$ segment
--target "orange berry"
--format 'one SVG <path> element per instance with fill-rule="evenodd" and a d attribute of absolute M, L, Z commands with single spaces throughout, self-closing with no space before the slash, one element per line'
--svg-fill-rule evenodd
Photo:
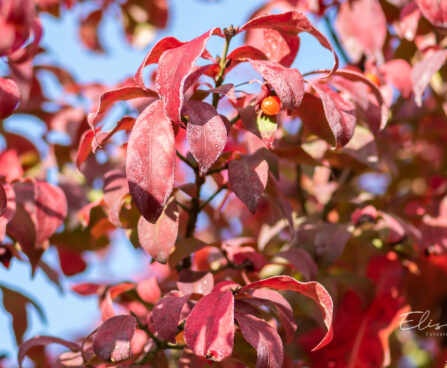
<path fill-rule="evenodd" d="M 370 72 L 367 72 L 363 75 L 373 83 L 378 86 L 380 86 L 380 79 L 378 75 L 374 73 Z"/>
<path fill-rule="evenodd" d="M 267 115 L 277 115 L 279 112 L 281 108 L 281 104 L 280 99 L 276 96 L 268 96 L 262 100 L 261 107 L 262 112 Z"/>

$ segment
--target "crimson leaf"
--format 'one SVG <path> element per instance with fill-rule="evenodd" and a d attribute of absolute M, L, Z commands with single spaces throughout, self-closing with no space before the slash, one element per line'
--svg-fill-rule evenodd
<path fill-rule="evenodd" d="M 127 152 L 126 171 L 130 193 L 137 207 L 146 220 L 154 224 L 161 214 L 168 198 L 172 191 L 174 183 L 174 174 L 176 153 L 174 144 L 175 140 L 173 128 L 171 122 L 164 113 L 162 101 L 158 100 L 147 107 L 139 116 L 129 137 Z"/>
<path fill-rule="evenodd" d="M 20 98 L 20 91 L 19 87 L 15 81 L 11 79 L 7 78 L 0 78 L 0 119 L 3 119 L 11 115 L 18 103 Z"/>

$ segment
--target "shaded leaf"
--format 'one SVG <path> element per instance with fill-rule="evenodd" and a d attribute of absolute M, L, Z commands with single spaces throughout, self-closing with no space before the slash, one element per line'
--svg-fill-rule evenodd
<path fill-rule="evenodd" d="M 130 343 L 135 331 L 136 325 L 136 321 L 135 317 L 128 315 L 119 315 L 110 318 L 103 323 L 98 329 L 95 336 L 93 344 L 93 349 L 96 355 L 105 361 L 118 362 L 129 358 L 132 354 Z"/>
<path fill-rule="evenodd" d="M 173 128 L 171 122 L 164 113 L 162 101 L 158 100 L 147 107 L 138 117 L 129 138 L 127 151 L 126 170 L 130 193 L 137 207 L 145 219 L 154 224 L 160 216 L 173 188 L 174 183 L 175 151 L 175 140 Z"/>
<path fill-rule="evenodd" d="M 81 19 L 80 24 L 79 31 L 80 39 L 84 46 L 90 50 L 100 52 L 104 52 L 98 37 L 99 32 L 98 27 L 102 19 L 103 10 L 99 9 L 91 12 L 87 17 Z"/>
<path fill-rule="evenodd" d="M 229 164 L 228 175 L 231 188 L 238 197 L 248 208 L 251 213 L 255 212 L 258 201 L 265 189 L 268 178 L 268 165 L 261 155 L 257 154 L 249 156 L 245 156 L 239 160 L 232 160 Z"/>
<path fill-rule="evenodd" d="M 183 295 L 198 293 L 204 295 L 209 294 L 212 290 L 214 286 L 214 278 L 212 273 L 204 271 L 200 272 L 198 271 L 194 271 L 187 269 L 183 269 L 179 274 L 179 279 L 177 282 L 177 288 L 181 291 Z"/>
<path fill-rule="evenodd" d="M 7 206 L 7 197 L 6 192 L 2 184 L 0 182 L 0 218 L 6 212 Z"/>
<path fill-rule="evenodd" d="M 0 78 L 0 119 L 3 119 L 11 115 L 19 102 L 21 93 L 19 87 L 16 82 L 12 79 L 8 78 Z"/>
<path fill-rule="evenodd" d="M 301 273 L 306 280 L 314 279 L 318 272 L 318 268 L 315 262 L 307 251 L 301 248 L 293 247 L 287 250 L 277 253 L 277 256 L 284 258 L 290 262 L 297 271 Z"/>
<path fill-rule="evenodd" d="M 175 338 L 177 334 L 177 330 L 182 308 L 189 299 L 190 295 L 183 295 L 177 291 L 172 291 L 164 296 L 154 307 L 152 311 L 152 318 L 158 333 L 158 337 L 169 342 L 175 343 Z"/>
<path fill-rule="evenodd" d="M 121 227 L 123 226 L 120 220 L 120 213 L 123 202 L 123 197 L 129 193 L 129 189 L 127 179 L 125 173 L 119 170 L 113 170 L 107 172 L 104 176 L 104 185 L 103 189 L 104 195 L 104 202 L 107 208 L 108 217 L 111 223 L 117 227 Z"/>

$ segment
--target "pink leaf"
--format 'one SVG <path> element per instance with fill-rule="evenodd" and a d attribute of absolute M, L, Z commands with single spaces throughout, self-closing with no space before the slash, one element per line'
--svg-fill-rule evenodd
<path fill-rule="evenodd" d="M 332 74 L 338 67 L 338 58 L 327 38 L 313 26 L 304 13 L 297 11 L 291 11 L 279 14 L 263 15 L 250 20 L 240 28 L 240 31 L 256 28 L 270 28 L 287 34 L 291 34 L 295 35 L 302 32 L 306 32 L 311 34 L 319 41 L 322 46 L 332 52 L 334 59 L 334 65 L 330 74 Z"/>
<path fill-rule="evenodd" d="M 99 106 L 96 111 L 88 114 L 88 122 L 91 128 L 95 131 L 96 127 L 96 123 L 100 121 L 103 117 L 105 112 L 108 110 L 111 105 L 118 101 L 124 101 L 137 98 L 146 97 L 152 97 L 156 98 L 157 94 L 153 91 L 148 89 L 137 86 L 126 86 L 117 89 L 105 92 L 100 98 Z"/>
<path fill-rule="evenodd" d="M 158 332 L 158 337 L 169 342 L 175 343 L 175 338 L 177 334 L 177 330 L 180 317 L 183 306 L 189 299 L 190 295 L 183 295 L 177 291 L 172 291 L 163 297 L 154 307 L 152 311 L 152 317 L 156 328 Z"/>
<path fill-rule="evenodd" d="M 427 18 L 434 26 L 440 27 L 447 28 L 447 5 L 445 1 L 439 0 L 416 0 L 416 2 L 425 18 Z"/>
<path fill-rule="evenodd" d="M 152 304 L 156 303 L 160 299 L 161 291 L 157 281 L 156 277 L 152 276 L 139 282 L 137 286 L 137 292 L 142 299 L 146 302 Z"/>
<path fill-rule="evenodd" d="M 92 143 L 94 139 L 95 134 L 93 130 L 86 130 L 82 135 L 80 139 L 78 149 L 76 153 L 75 163 L 78 170 L 81 170 L 81 166 L 86 160 L 92 150 Z"/>
<path fill-rule="evenodd" d="M 204 295 L 209 294 L 212 290 L 214 286 L 214 279 L 213 275 L 209 272 L 204 271 L 202 272 L 194 271 L 187 269 L 183 269 L 179 274 L 179 280 L 177 283 L 177 288 L 181 291 L 183 295 L 197 293 Z"/>
<path fill-rule="evenodd" d="M 227 56 L 227 60 L 231 60 L 230 65 L 226 69 L 226 73 L 242 62 L 245 62 L 247 58 L 257 60 L 266 60 L 268 59 L 264 52 L 255 47 L 247 45 L 243 45 L 235 49 Z"/>
<path fill-rule="evenodd" d="M 122 171 L 118 170 L 113 170 L 108 172 L 104 176 L 104 186 L 103 190 L 104 194 L 104 201 L 108 211 L 108 218 L 112 224 L 118 227 L 122 227 L 122 224 L 120 220 L 120 213 L 123 202 L 123 197 L 130 192 L 129 191 L 126 175 Z"/>
<path fill-rule="evenodd" d="M 68 348 L 72 351 L 80 351 L 81 347 L 79 344 L 67 341 L 59 338 L 48 336 L 36 336 L 20 344 L 18 352 L 18 357 L 19 367 L 22 367 L 22 363 L 29 349 L 35 346 L 46 345 L 53 343 L 55 343 L 66 346 Z"/>
<path fill-rule="evenodd" d="M 98 329 L 95 336 L 93 344 L 93 350 L 98 357 L 105 361 L 109 361 L 118 362 L 129 358 L 132 354 L 130 343 L 135 331 L 136 325 L 136 321 L 133 316 L 125 315 L 119 315 L 110 318 L 103 323 Z"/>
<path fill-rule="evenodd" d="M 300 282 L 288 276 L 275 276 L 249 284 L 243 287 L 240 292 L 251 289 L 266 287 L 272 288 L 278 290 L 290 290 L 295 291 L 312 299 L 317 303 L 324 316 L 324 323 L 327 329 L 327 332 L 323 339 L 311 350 L 313 351 L 317 350 L 327 345 L 331 341 L 333 332 L 332 329 L 333 307 L 332 298 L 324 287 L 319 282 Z"/>
<path fill-rule="evenodd" d="M 134 78 L 137 84 L 141 87 L 145 87 L 143 76 L 143 71 L 145 67 L 151 64 L 157 63 L 164 52 L 178 47 L 184 44 L 184 42 L 182 42 L 173 37 L 166 37 L 157 42 L 145 57 L 142 63 L 138 69 L 136 73 Z"/>
<path fill-rule="evenodd" d="M 147 221 L 155 223 L 161 214 L 166 203 L 172 191 L 174 183 L 174 174 L 176 153 L 175 152 L 175 140 L 173 128 L 171 122 L 164 113 L 162 101 L 158 100 L 147 107 L 139 116 L 129 137 L 127 152 L 126 171 L 130 193 L 137 207 Z"/>
<path fill-rule="evenodd" d="M 340 97 L 342 96 L 327 86 L 322 84 L 312 83 L 312 86 L 321 98 L 326 118 L 333 134 L 337 148 L 343 146 L 349 142 L 353 135 L 356 123 L 355 108 L 352 103 Z"/>
<path fill-rule="evenodd" d="M 233 349 L 234 339 L 234 297 L 231 290 L 220 291 L 215 289 L 214 291 L 200 299 L 194 307 L 186 320 L 184 332 L 185 343 L 193 350 L 196 355 L 201 356 L 214 361 L 220 361 L 231 355 Z"/>
<path fill-rule="evenodd" d="M 387 33 L 387 24 L 385 15 L 378 0 L 356 0 L 355 1 L 342 3 L 336 21 L 336 27 L 339 33 L 343 45 L 355 62 L 359 60 L 362 54 L 380 61 L 383 58 L 382 53 L 382 48 L 384 44 Z"/>
<path fill-rule="evenodd" d="M 295 113 L 300 106 L 304 93 L 304 83 L 303 78 L 299 71 L 295 69 L 289 69 L 277 63 L 268 61 L 249 60 L 252 66 L 272 87 L 289 113 Z"/>
<path fill-rule="evenodd" d="M 277 332 L 273 327 L 263 320 L 253 315 L 244 313 L 239 313 L 236 309 L 235 313 L 235 317 L 239 325 L 244 339 L 257 351 L 257 357 L 256 368 L 281 368 L 283 363 L 283 347 L 281 339 Z"/>
<path fill-rule="evenodd" d="M 415 95 L 415 100 L 418 106 L 421 106 L 422 102 L 422 95 L 424 91 L 428 85 L 432 77 L 442 66 L 445 62 L 447 57 L 447 50 L 438 50 L 424 56 L 424 58 L 413 66 L 412 77 L 413 86 L 413 90 Z"/>
<path fill-rule="evenodd" d="M 411 75 L 412 71 L 411 67 L 407 61 L 402 59 L 395 59 L 387 62 L 380 67 L 380 71 L 383 75 L 384 79 L 389 83 L 393 84 L 399 91 L 404 98 L 408 98 L 411 94 L 412 90 L 412 86 Z"/>
<path fill-rule="evenodd" d="M 17 180 L 21 179 L 23 175 L 23 170 L 20 159 L 19 159 L 17 151 L 14 149 L 4 150 L 0 155 L 0 179 L 4 179 L 5 181 L 10 183 Z"/>
<path fill-rule="evenodd" d="M 19 87 L 15 81 L 11 79 L 7 78 L 0 78 L 0 119 L 4 119 L 13 113 L 14 110 L 19 102 L 20 98 L 20 91 Z"/>
<path fill-rule="evenodd" d="M 189 74 L 193 72 L 196 61 L 204 52 L 206 43 L 210 37 L 214 34 L 217 29 L 213 28 L 202 35 L 178 47 L 164 52 L 159 61 L 159 68 L 157 74 L 157 79 L 156 83 L 158 92 L 162 98 L 167 117 L 177 123 L 181 121 L 180 113 L 182 108 L 184 96 L 183 94 L 184 88 L 184 84 Z"/>
<path fill-rule="evenodd" d="M 259 153 L 251 156 L 246 156 L 239 160 L 232 160 L 229 164 L 228 175 L 231 188 L 240 200 L 245 203 L 251 213 L 255 213 L 257 204 L 266 187 L 268 176 L 268 164 Z"/>
<path fill-rule="evenodd" d="M 188 142 L 191 148 L 191 152 L 198 163 L 200 171 L 200 175 L 204 175 L 219 157 L 225 147 L 227 138 L 227 130 L 223 121 L 214 107 L 206 103 L 199 101 L 189 101 L 184 104 L 182 113 L 188 117 L 187 132 L 187 136 Z"/>
<path fill-rule="evenodd" d="M 178 209 L 174 197 L 166 206 L 163 212 L 154 224 L 145 220 L 145 218 L 141 217 L 138 223 L 138 235 L 139 241 L 144 250 L 158 262 L 162 263 L 166 263 L 169 256 L 173 248 L 174 248 L 178 233 L 179 221 Z"/>

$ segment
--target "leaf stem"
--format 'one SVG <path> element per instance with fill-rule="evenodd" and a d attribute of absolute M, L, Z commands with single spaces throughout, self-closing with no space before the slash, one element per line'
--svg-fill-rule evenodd
<path fill-rule="evenodd" d="M 184 162 L 194 170 L 198 169 L 197 168 L 197 166 L 193 163 L 191 162 L 184 156 L 178 151 L 176 149 L 176 154 L 178 158 Z"/>
<path fill-rule="evenodd" d="M 228 188 L 228 185 L 226 184 L 224 184 L 215 191 L 204 203 L 200 206 L 199 211 L 203 210 L 221 191 Z"/>
<path fill-rule="evenodd" d="M 223 79 L 224 81 L 224 76 L 225 70 L 227 66 L 227 56 L 231 39 L 238 32 L 232 27 L 224 29 L 225 37 L 225 41 L 219 63 L 220 68 L 219 73 L 215 81 L 215 86 L 216 88 L 222 85 Z M 213 96 L 212 103 L 213 107 L 217 109 L 218 103 L 220 97 L 218 93 L 214 93 Z"/>

